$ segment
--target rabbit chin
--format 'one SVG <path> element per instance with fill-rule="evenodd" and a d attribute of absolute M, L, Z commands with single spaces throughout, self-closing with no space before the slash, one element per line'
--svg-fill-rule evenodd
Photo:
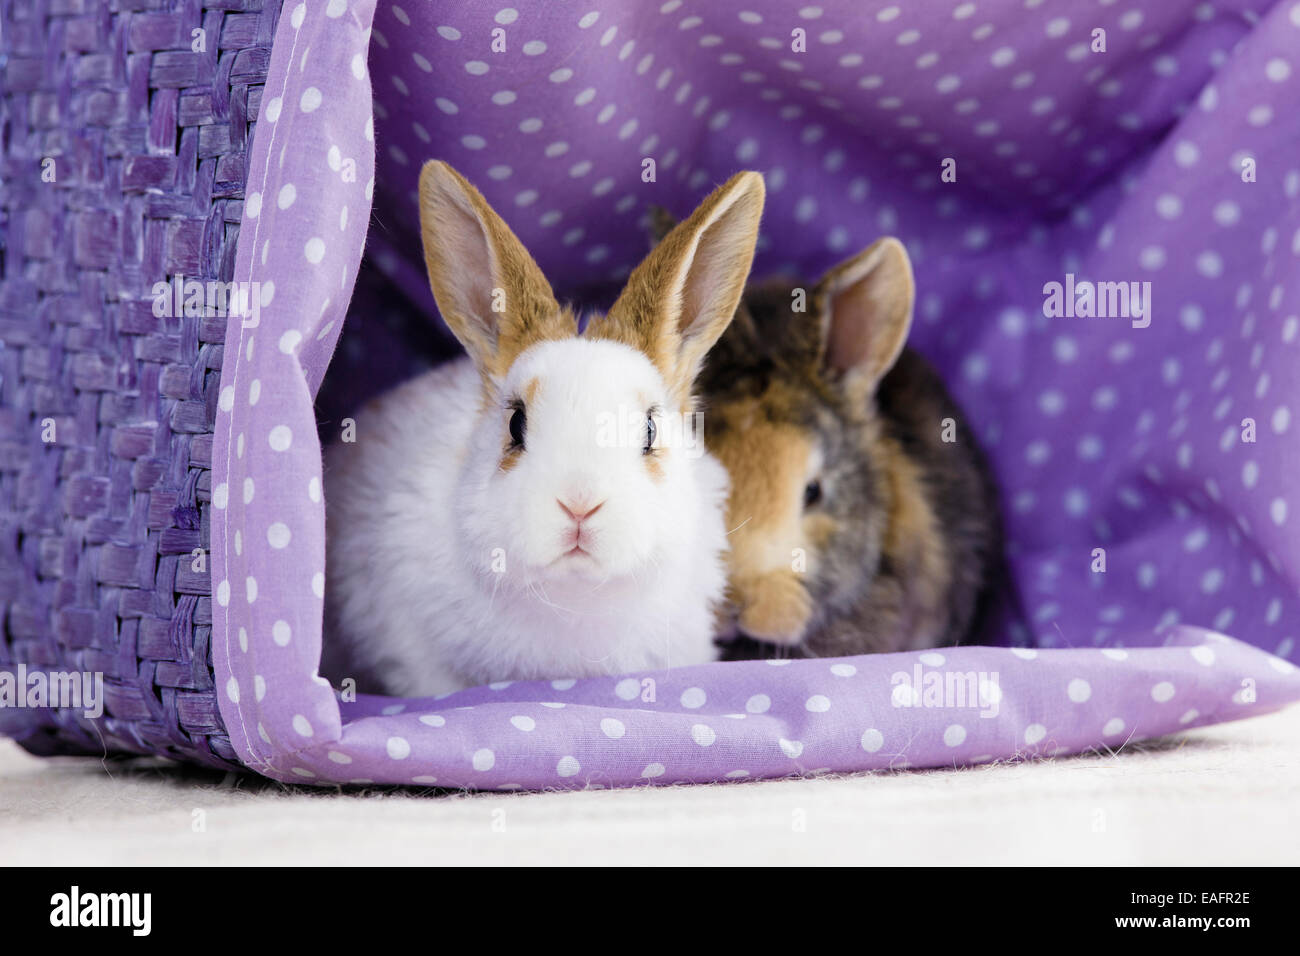
<path fill-rule="evenodd" d="M 583 542 L 582 547 L 570 544 L 557 546 L 549 560 L 543 559 L 525 564 L 524 587 L 539 586 L 545 588 L 544 596 L 553 597 L 557 594 L 577 596 L 607 595 L 613 600 L 620 600 L 625 586 L 653 586 L 657 583 L 656 562 L 645 556 L 636 555 L 621 549 L 618 554 L 593 542 Z"/>

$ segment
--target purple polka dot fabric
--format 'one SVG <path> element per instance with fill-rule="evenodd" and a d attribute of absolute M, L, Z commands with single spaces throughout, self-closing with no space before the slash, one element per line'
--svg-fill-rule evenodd
<path fill-rule="evenodd" d="M 231 741 L 249 766 L 276 779 L 523 789 L 715 781 L 829 771 L 950 766 L 1103 747 L 1275 709 L 1300 698 L 1296 640 L 1300 627 L 1300 442 L 1300 116 L 1300 2 L 825 2 L 801 7 L 772 0 L 504 3 L 287 0 L 281 17 L 251 153 L 235 279 L 258 283 L 258 321 L 232 319 L 227 332 L 213 465 L 214 664 Z M 438 323 L 422 272 L 414 184 L 425 159 L 446 159 L 473 180 L 537 258 L 558 292 L 586 306 L 604 303 L 648 247 L 643 215 L 653 203 L 684 215 L 714 185 L 742 167 L 763 172 L 769 196 L 754 276 L 786 271 L 811 279 L 885 233 L 901 237 L 913 258 L 919 298 L 911 342 L 942 370 L 986 446 L 1003 490 L 1011 561 L 1025 613 L 995 637 L 1003 645 L 827 660 L 725 664 L 595 679 L 490 685 L 440 699 L 342 701 L 318 673 L 326 573 L 316 399 L 327 368 L 378 389 L 420 364 L 369 318 L 401 296 Z M 1119 283 L 1144 291 L 1130 310 L 1104 316 L 1049 305 L 1053 282 L 1068 290 Z M 383 292 L 352 296 L 359 274 L 375 267 Z"/>

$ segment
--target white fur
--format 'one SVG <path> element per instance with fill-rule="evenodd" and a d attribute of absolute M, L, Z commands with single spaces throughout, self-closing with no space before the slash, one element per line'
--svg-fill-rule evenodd
<path fill-rule="evenodd" d="M 354 676 L 361 688 L 406 696 L 439 694 L 499 680 L 583 677 L 703 663 L 713 659 L 713 605 L 723 595 L 727 474 L 713 457 L 670 446 L 657 453 L 664 474 L 656 480 L 647 466 L 639 438 L 613 445 L 597 441 L 604 415 L 668 406 L 666 385 L 651 362 L 638 351 L 612 341 L 575 338 L 536 344 L 521 354 L 487 401 L 481 376 L 467 358 L 409 380 L 358 414 L 355 443 L 335 444 L 326 452 L 327 558 L 325 673 L 335 680 Z M 583 523 L 591 558 L 563 557 L 569 520 L 555 499 L 585 494 L 604 505 Z M 538 386 L 527 406 L 525 449 L 508 471 L 501 468 L 511 412 L 507 404 L 535 380 Z"/>

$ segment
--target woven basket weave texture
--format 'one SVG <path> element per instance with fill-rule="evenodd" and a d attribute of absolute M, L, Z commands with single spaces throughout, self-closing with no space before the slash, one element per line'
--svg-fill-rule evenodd
<path fill-rule="evenodd" d="M 0 68 L 4 129 L 0 173 L 0 610 L 0 670 L 16 666 L 103 674 L 105 716 L 93 722 L 69 707 L 28 713 L 16 734 L 35 753 L 145 753 L 223 766 L 237 765 L 218 711 L 212 676 L 209 538 L 209 472 L 225 324 L 223 315 L 156 317 L 152 287 L 176 277 L 229 281 L 233 273 L 248 155 L 281 5 L 278 0 L 219 0 L 203 3 L 168 0 L 5 0 Z"/>

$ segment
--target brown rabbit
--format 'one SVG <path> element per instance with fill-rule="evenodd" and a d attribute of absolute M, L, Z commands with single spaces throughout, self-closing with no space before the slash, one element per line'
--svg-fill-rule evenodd
<path fill-rule="evenodd" d="M 810 288 L 779 280 L 749 287 L 730 327 L 708 358 L 700 383 L 705 409 L 705 443 L 731 473 L 728 609 L 718 628 L 726 658 L 853 655 L 972 642 L 978 635 L 1005 574 L 997 490 L 972 431 L 936 373 L 917 352 L 904 347 L 912 317 L 914 288 L 909 258 L 899 240 L 884 238 L 834 268 Z M 671 220 L 657 213 L 656 233 Z M 806 291 L 806 309 L 794 310 Z"/>

